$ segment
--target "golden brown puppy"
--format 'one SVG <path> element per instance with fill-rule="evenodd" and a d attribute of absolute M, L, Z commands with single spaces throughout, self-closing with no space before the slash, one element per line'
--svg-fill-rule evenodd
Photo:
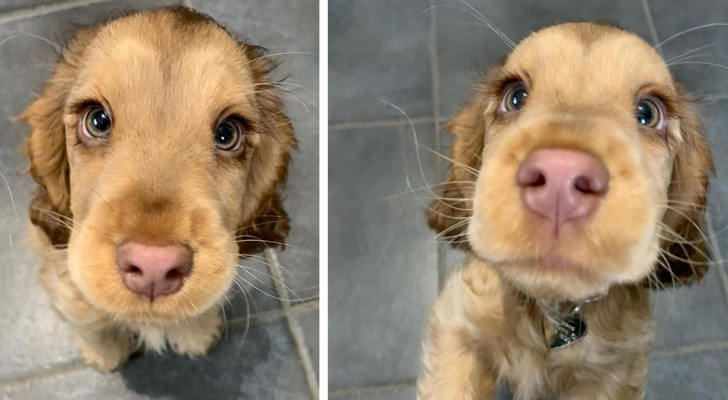
<path fill-rule="evenodd" d="M 239 256 L 258 251 L 268 243 L 282 243 L 290 227 L 277 190 L 285 181 L 290 149 L 296 145 L 292 127 L 269 80 L 270 64 L 259 47 L 237 42 L 212 19 L 185 8 L 170 8 L 127 16 L 81 29 L 66 46 L 44 91 L 20 116 L 32 128 L 26 146 L 32 177 L 39 183 L 29 210 L 45 258 L 39 275 L 54 307 L 71 326 L 84 359 L 105 371 L 121 367 L 134 347 L 133 338 L 147 349 L 160 351 L 170 345 L 175 352 L 192 356 L 204 354 L 218 336 L 221 325 L 220 300 L 233 281 Z"/>
<path fill-rule="evenodd" d="M 488 75 L 447 129 L 455 134 L 449 180 L 428 212 L 430 226 L 453 240 L 470 253 L 466 266 L 452 275 L 432 311 L 424 357 L 425 369 L 418 386 L 418 399 L 491 399 L 499 379 L 508 383 L 518 399 L 638 399 L 644 396 L 649 351 L 655 335 L 648 300 L 648 286 L 685 284 L 702 278 L 707 268 L 708 250 L 700 231 L 709 175 L 713 168 L 710 152 L 694 107 L 655 50 L 637 36 L 614 27 L 587 23 L 557 25 L 532 34 L 516 47 L 503 64 Z"/>

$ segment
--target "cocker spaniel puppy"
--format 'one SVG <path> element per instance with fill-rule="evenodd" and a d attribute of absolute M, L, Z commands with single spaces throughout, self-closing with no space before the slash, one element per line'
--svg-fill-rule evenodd
<path fill-rule="evenodd" d="M 451 120 L 447 129 L 455 135 L 449 179 L 427 213 L 430 226 L 468 252 L 466 265 L 450 277 L 432 312 L 424 353 L 425 370 L 418 383 L 418 399 L 487 399 L 493 397 L 498 380 L 506 381 L 518 399 L 639 399 L 644 397 L 648 360 L 655 329 L 650 312 L 647 288 L 687 284 L 703 278 L 710 258 L 701 228 L 709 174 L 713 169 L 710 150 L 691 100 L 674 80 L 661 56 L 641 38 L 615 27 L 594 23 L 572 23 L 553 26 L 530 35 L 517 46 L 502 64 L 485 77 L 461 112 Z"/>
<path fill-rule="evenodd" d="M 283 242 L 289 229 L 286 213 L 278 193 L 285 180 L 290 150 L 296 145 L 293 130 L 268 75 L 272 67 L 261 48 L 235 41 L 228 32 L 208 17 L 182 7 L 137 13 L 81 29 L 68 43 L 41 94 L 20 116 L 31 128 L 25 149 L 30 162 L 30 173 L 38 184 L 29 211 L 44 261 L 39 276 L 53 306 L 71 327 L 83 358 L 106 372 L 122 366 L 137 345 L 158 352 L 170 346 L 175 352 L 191 356 L 203 355 L 218 337 L 221 326 L 220 301 L 233 282 L 239 257 L 261 250 L 266 244 Z"/>

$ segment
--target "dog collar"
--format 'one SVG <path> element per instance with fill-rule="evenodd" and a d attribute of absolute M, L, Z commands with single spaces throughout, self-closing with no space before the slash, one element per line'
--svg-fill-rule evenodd
<path fill-rule="evenodd" d="M 567 347 L 582 340 L 588 334 L 588 327 L 581 315 L 582 305 L 591 303 L 600 299 L 600 297 L 592 297 L 577 303 L 572 301 L 538 302 L 539 307 L 542 311 L 543 315 L 542 325 L 545 342 L 549 349 L 555 349 Z"/>

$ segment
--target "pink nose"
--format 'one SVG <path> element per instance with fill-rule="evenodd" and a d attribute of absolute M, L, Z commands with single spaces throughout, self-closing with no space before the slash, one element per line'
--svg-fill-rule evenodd
<path fill-rule="evenodd" d="M 152 246 L 134 242 L 128 242 L 117 247 L 116 252 L 116 264 L 122 275 L 122 281 L 127 288 L 134 292 L 142 294 L 152 299 L 177 292 L 183 286 L 183 280 L 190 272 L 192 268 L 192 258 L 190 250 L 180 245 Z"/>
<path fill-rule="evenodd" d="M 553 224 L 556 232 L 566 222 L 587 217 L 593 214 L 598 208 L 601 197 L 607 193 L 609 178 L 608 172 L 602 163 L 593 156 L 579 151 L 563 149 L 541 149 L 534 152 L 524 160 L 517 173 L 516 181 L 521 191 L 521 197 L 526 206 L 535 213 L 548 219 Z"/>

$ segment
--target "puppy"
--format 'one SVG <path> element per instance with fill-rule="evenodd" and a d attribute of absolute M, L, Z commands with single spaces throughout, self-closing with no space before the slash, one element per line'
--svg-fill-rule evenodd
<path fill-rule="evenodd" d="M 67 45 L 42 93 L 20 116 L 31 127 L 25 150 L 30 162 L 29 172 L 38 185 L 29 209 L 43 261 L 39 277 L 55 309 L 68 322 L 84 359 L 105 372 L 121 367 L 137 344 L 158 352 L 169 346 L 176 352 L 190 356 L 203 355 L 215 341 L 221 328 L 221 299 L 233 282 L 239 257 L 261 250 L 269 243 L 283 243 L 290 227 L 278 193 L 285 180 L 290 151 L 295 145 L 294 133 L 268 75 L 272 67 L 261 48 L 238 42 L 210 18 L 186 8 L 169 8 L 143 13 L 137 13 L 81 29 Z"/>
<path fill-rule="evenodd" d="M 448 181 L 427 212 L 429 225 L 469 253 L 466 265 L 451 276 L 432 311 L 424 352 L 425 369 L 418 383 L 418 399 L 485 399 L 493 397 L 499 379 L 508 383 L 518 399 L 643 399 L 649 352 L 655 336 L 648 299 L 648 287 L 687 284 L 702 279 L 707 269 L 708 253 L 701 230 L 709 174 L 713 169 L 710 151 L 693 104 L 653 48 L 635 35 L 611 26 L 592 23 L 571 23 L 546 28 L 527 37 L 481 84 L 447 129 L 455 135 Z"/>

